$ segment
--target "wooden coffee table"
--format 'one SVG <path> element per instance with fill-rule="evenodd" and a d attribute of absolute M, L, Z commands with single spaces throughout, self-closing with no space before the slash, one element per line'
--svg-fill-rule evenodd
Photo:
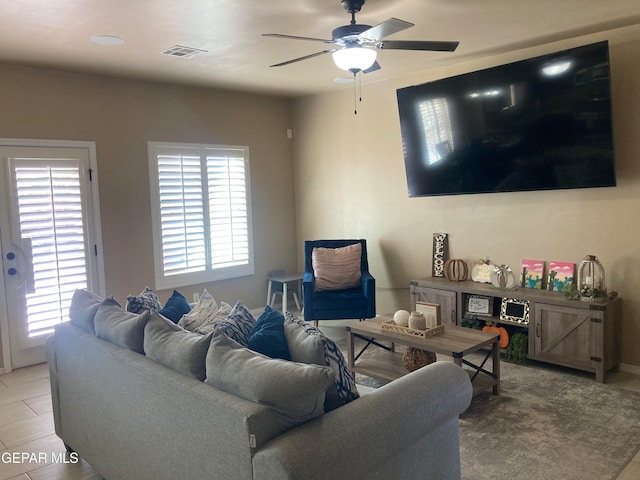
<path fill-rule="evenodd" d="M 491 386 L 494 395 L 500 395 L 500 362 L 499 335 L 468 328 L 446 325 L 443 332 L 427 338 L 417 337 L 382 329 L 381 325 L 383 321 L 391 319 L 391 316 L 382 315 L 373 319 L 363 321 L 347 327 L 347 344 L 348 362 L 352 371 L 383 380 L 394 380 L 409 373 L 402 364 L 402 354 L 394 350 L 396 343 L 452 357 L 456 365 L 470 367 L 469 372 L 474 389 L 474 395 Z M 480 365 L 471 362 L 464 356 L 483 349 L 489 349 Z M 372 345 L 383 349 L 374 355 L 361 357 L 364 352 Z M 357 337 L 367 342 L 358 353 L 354 352 L 354 342 Z M 486 370 L 485 365 L 490 357 L 492 361 L 491 370 Z M 390 347 L 379 342 L 392 342 Z"/>

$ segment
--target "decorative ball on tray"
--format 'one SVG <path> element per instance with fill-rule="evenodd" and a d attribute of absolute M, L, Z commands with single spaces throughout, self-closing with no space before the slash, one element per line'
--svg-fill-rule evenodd
<path fill-rule="evenodd" d="M 403 365 L 410 373 L 422 367 L 430 364 L 436 361 L 436 354 L 433 352 L 423 350 L 412 347 L 407 347 L 403 356 Z"/>
<path fill-rule="evenodd" d="M 406 310 L 399 310 L 393 315 L 393 320 L 396 325 L 407 327 L 409 324 L 409 318 L 411 314 Z"/>

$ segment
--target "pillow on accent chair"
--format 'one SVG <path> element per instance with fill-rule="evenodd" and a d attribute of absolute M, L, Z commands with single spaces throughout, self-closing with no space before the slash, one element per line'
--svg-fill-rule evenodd
<path fill-rule="evenodd" d="M 138 296 L 129 295 L 127 298 L 126 311 L 133 313 L 141 313 L 147 310 L 157 310 L 161 309 L 161 305 L 155 292 L 148 287 L 146 287 Z"/>
<path fill-rule="evenodd" d="M 354 377 L 342 353 L 335 343 L 323 334 L 319 329 L 290 313 L 286 313 L 284 327 L 285 334 L 292 360 L 296 362 L 321 365 L 330 367 L 336 376 L 334 382 L 327 391 L 324 407 L 327 412 L 343 405 L 359 397 Z"/>
<path fill-rule="evenodd" d="M 282 313 L 272 309 L 268 304 L 263 313 L 257 320 L 255 326 L 248 339 L 248 348 L 271 358 L 279 358 L 285 360 L 291 360 L 291 358 L 284 331 L 284 317 Z"/>
<path fill-rule="evenodd" d="M 226 319 L 231 312 L 232 309 L 230 305 L 221 301 L 219 307 L 213 296 L 205 289 L 199 299 L 190 312 L 186 314 L 179 320 L 178 325 L 190 331 L 205 335 L 213 331 L 215 325 L 221 321 Z"/>
<path fill-rule="evenodd" d="M 183 315 L 188 313 L 191 311 L 191 307 L 188 301 L 181 293 L 174 289 L 172 294 L 166 302 L 164 307 L 157 311 L 164 317 L 170 320 L 175 324 L 179 322 Z"/>
<path fill-rule="evenodd" d="M 306 422 L 323 414 L 323 404 L 326 390 L 333 381 L 334 375 L 330 368 L 313 365 L 308 365 L 277 359 L 273 359 L 243 347 L 216 328 L 206 359 L 206 383 L 220 389 L 248 400 L 268 406 L 277 418 L 278 423 L 283 431 Z"/>
<path fill-rule="evenodd" d="M 359 242 L 345 247 L 333 248 L 317 247 L 312 249 L 312 264 L 315 280 L 315 289 L 319 291 L 326 290 L 342 290 L 359 287 L 361 280 L 361 266 L 362 246 Z"/>
<path fill-rule="evenodd" d="M 93 293 L 85 289 L 76 289 L 73 296 L 69 310 L 69 316 L 71 323 L 81 328 L 90 333 L 94 334 L 95 332 L 94 319 L 97 311 L 104 299 Z"/>
<path fill-rule="evenodd" d="M 212 334 L 205 336 L 185 330 L 155 311 L 149 313 L 149 319 L 144 329 L 144 349 L 146 356 L 159 363 L 193 378 L 203 381 L 206 377 L 205 362 L 211 339 Z"/>
<path fill-rule="evenodd" d="M 249 337 L 254 328 L 256 323 L 255 319 L 247 307 L 239 300 L 235 305 L 226 319 L 216 324 L 216 328 L 224 332 L 229 337 L 244 347 L 248 347 Z"/>
<path fill-rule="evenodd" d="M 95 328 L 96 336 L 122 347 L 127 348 L 141 354 L 144 354 L 143 340 L 144 336 L 144 328 L 149 317 L 149 311 L 145 311 L 141 314 L 123 311 L 119 303 L 113 297 L 109 297 L 102 302 L 97 311 L 95 317 Z"/>

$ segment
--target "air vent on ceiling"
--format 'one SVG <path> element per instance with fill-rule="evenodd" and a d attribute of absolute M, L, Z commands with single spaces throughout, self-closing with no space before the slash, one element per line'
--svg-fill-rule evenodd
<path fill-rule="evenodd" d="M 186 58 L 191 58 L 204 53 L 208 52 L 205 50 L 189 47 L 178 45 L 176 45 L 166 50 L 161 52 L 161 54 L 166 55 L 177 57 Z"/>

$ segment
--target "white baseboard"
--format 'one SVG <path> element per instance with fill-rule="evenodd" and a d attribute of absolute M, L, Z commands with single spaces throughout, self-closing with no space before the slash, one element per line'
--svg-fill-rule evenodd
<path fill-rule="evenodd" d="M 640 366 L 639 366 L 628 364 L 621 363 L 620 366 L 620 370 L 625 372 L 630 373 L 637 375 L 640 375 Z"/>

